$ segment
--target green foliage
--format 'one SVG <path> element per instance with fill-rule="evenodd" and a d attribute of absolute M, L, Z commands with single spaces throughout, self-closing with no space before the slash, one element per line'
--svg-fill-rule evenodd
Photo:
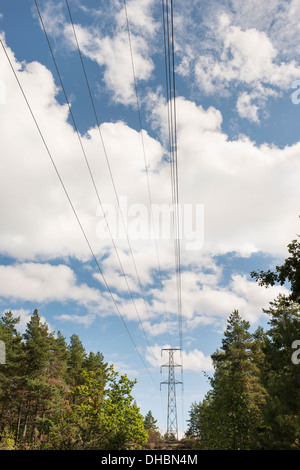
<path fill-rule="evenodd" d="M 212 355 L 215 371 L 214 375 L 210 380 L 212 389 L 206 398 L 205 403 L 201 409 L 202 416 L 213 426 L 214 433 L 210 432 L 206 437 L 207 444 L 212 448 L 231 449 L 247 449 L 257 447 L 256 438 L 256 432 L 262 423 L 260 407 L 264 399 L 264 388 L 259 384 L 258 370 L 253 359 L 253 339 L 249 331 L 249 323 L 243 320 L 236 310 L 229 317 L 221 350 L 216 352 Z"/>
<path fill-rule="evenodd" d="M 6 427 L 2 432 L 0 438 L 0 450 L 14 450 L 15 448 L 15 440 L 12 432 L 7 431 Z"/>
<path fill-rule="evenodd" d="M 264 349 L 265 357 L 265 361 L 268 366 L 267 373 L 262 375 L 262 381 L 268 392 L 266 403 L 264 410 L 264 417 L 268 427 L 268 432 L 264 437 L 264 445 L 269 448 L 289 449 L 300 448 L 300 364 L 294 364 L 291 359 L 293 351 L 292 346 L 294 340 L 300 339 L 300 304 L 295 302 L 287 301 L 285 297 L 280 296 L 273 302 L 271 302 L 270 307 L 266 312 L 270 315 L 270 328 L 267 334 L 267 338 Z"/>
<path fill-rule="evenodd" d="M 84 363 L 86 359 L 86 353 L 79 337 L 75 334 L 73 334 L 70 339 L 70 345 L 68 348 L 69 352 L 68 365 L 68 381 L 73 385 L 79 385 L 81 378 L 81 373 Z"/>
<path fill-rule="evenodd" d="M 135 382 L 129 380 L 125 374 L 119 378 L 111 365 L 107 374 L 105 389 L 102 375 L 93 371 L 82 371 L 82 384 L 75 387 L 70 393 L 70 398 L 61 409 L 61 413 L 53 417 L 53 424 L 50 436 L 50 440 L 54 448 L 84 450 L 109 449 L 126 449 L 133 445 L 139 445 L 147 441 L 147 434 L 143 425 L 143 418 L 133 401 L 131 393 Z"/>
<path fill-rule="evenodd" d="M 192 403 L 186 436 L 197 440 L 197 447 L 204 449 L 244 449 L 248 450 L 259 449 L 300 449 L 300 365 L 292 361 L 293 343 L 300 340 L 300 244 L 295 239 L 288 247 L 290 255 L 281 266 L 277 266 L 275 271 L 251 273 L 262 286 L 274 285 L 277 281 L 282 285 L 286 282 L 290 283 L 291 294 L 287 297 L 280 295 L 271 303 L 268 309 L 264 310 L 269 316 L 269 329 L 265 333 L 260 326 L 253 334 L 249 332 L 249 323 L 243 320 L 236 310 L 230 315 L 222 342 L 222 347 L 213 354 L 214 374 L 209 379 L 211 387 L 202 402 Z"/>
<path fill-rule="evenodd" d="M 151 411 L 150 409 L 146 415 L 145 414 L 144 421 L 144 427 L 146 431 L 148 436 L 147 443 L 147 447 L 151 448 L 155 448 L 155 446 L 160 444 L 162 440 L 162 437 L 156 424 L 157 422 L 153 416 Z"/>
<path fill-rule="evenodd" d="M 205 401 L 202 402 L 204 403 L 199 402 L 201 403 L 194 402 L 192 403 L 189 412 L 189 420 L 187 420 L 188 426 L 188 428 L 186 432 L 186 437 L 189 438 L 200 438 L 200 433 L 203 428 L 203 426 L 201 422 L 202 412 L 202 408 L 204 405 Z"/>
<path fill-rule="evenodd" d="M 119 377 L 118 373 L 114 371 L 113 366 L 108 367 L 101 353 L 86 353 L 78 335 L 71 335 L 69 346 L 60 332 L 56 335 L 48 331 L 47 325 L 41 321 L 38 311 L 34 310 L 23 336 L 16 331 L 20 319 L 15 319 L 11 312 L 6 312 L 0 320 L 0 339 L 5 342 L 7 353 L 7 363 L 0 368 L 0 449 L 47 449 L 51 450 L 88 449 L 123 449 L 139 446 L 147 440 L 147 434 L 144 428 L 143 418 L 134 402 L 132 392 L 135 382 L 128 379 L 126 375 Z"/>
<path fill-rule="evenodd" d="M 144 422 L 144 426 L 147 431 L 150 430 L 157 431 L 158 429 L 157 424 L 156 426 L 157 420 L 155 420 L 152 414 L 151 410 L 149 410 L 149 412 L 145 415 Z"/>
<path fill-rule="evenodd" d="M 293 240 L 288 246 L 288 252 L 292 255 L 287 258 L 282 266 L 276 266 L 275 271 L 276 272 L 269 270 L 265 272 L 263 271 L 256 272 L 254 270 L 251 274 L 252 277 L 256 278 L 260 285 L 268 287 L 276 284 L 277 283 L 283 286 L 286 282 L 290 283 L 290 288 L 291 292 L 289 298 L 290 301 L 300 302 L 300 242 L 297 240 Z"/>
<path fill-rule="evenodd" d="M 78 335 L 71 335 L 69 346 L 61 333 L 50 332 L 35 309 L 23 335 L 18 332 L 19 319 L 8 311 L 0 319 L 0 339 L 6 345 L 6 364 L 0 366 L 0 449 L 98 450 L 131 449 L 146 446 L 153 448 L 161 438 L 150 410 L 144 418 L 135 403 L 132 393 L 135 383 L 108 366 L 101 353 L 86 352 Z M 267 287 L 276 283 L 290 282 L 291 292 L 290 296 L 278 296 L 265 311 L 269 318 L 269 328 L 266 332 L 260 327 L 250 334 L 250 325 L 235 309 L 229 317 L 221 346 L 212 356 L 215 371 L 209 379 L 210 389 L 202 401 L 191 406 L 186 436 L 196 440 L 199 449 L 300 449 L 300 365 L 292 361 L 293 343 L 300 340 L 300 304 L 299 300 L 300 284 L 300 245 L 295 239 L 288 247 L 290 255 L 282 266 L 277 266 L 275 271 L 252 273 L 260 284 Z"/>

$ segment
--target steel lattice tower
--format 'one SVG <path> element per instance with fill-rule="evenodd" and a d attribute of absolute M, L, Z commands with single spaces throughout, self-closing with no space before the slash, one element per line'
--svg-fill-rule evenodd
<path fill-rule="evenodd" d="M 175 379 L 175 367 L 183 367 L 180 365 L 174 363 L 174 355 L 176 351 L 180 351 L 180 348 L 165 348 L 160 351 L 167 351 L 169 355 L 169 362 L 160 367 L 168 367 L 168 381 L 163 381 L 160 385 L 164 384 L 168 384 L 168 401 L 167 424 L 167 432 L 168 436 L 174 438 L 178 439 L 178 428 L 177 417 L 176 394 L 176 384 L 183 384 Z"/>

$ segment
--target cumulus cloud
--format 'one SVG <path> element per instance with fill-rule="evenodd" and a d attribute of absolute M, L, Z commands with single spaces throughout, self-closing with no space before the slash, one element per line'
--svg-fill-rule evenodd
<path fill-rule="evenodd" d="M 205 356 L 202 351 L 195 349 L 186 353 L 185 351 L 179 352 L 181 351 L 174 352 L 174 363 L 183 365 L 185 371 L 209 371 L 213 370 L 213 365 L 210 356 Z M 146 358 L 151 365 L 155 367 L 159 367 L 167 362 L 168 364 L 168 358 L 167 353 L 164 353 L 163 348 L 170 348 L 169 344 L 162 347 L 157 346 L 147 347 Z M 179 367 L 177 371 L 180 371 Z"/>
<path fill-rule="evenodd" d="M 246 284 L 250 290 L 241 292 L 242 279 L 234 279 L 233 284 L 222 288 L 217 288 L 220 272 L 211 264 L 210 257 L 234 251 L 237 255 L 246 256 L 262 251 L 274 256 L 284 256 L 287 244 L 297 232 L 297 217 L 299 197 L 298 171 L 300 143 L 282 149 L 266 145 L 259 145 L 245 137 L 230 141 L 222 129 L 222 113 L 214 107 L 206 109 L 183 97 L 178 97 L 176 103 L 178 114 L 178 145 L 180 202 L 194 205 L 200 203 L 204 205 L 204 245 L 197 251 L 182 250 L 185 316 L 190 325 L 211 323 L 213 317 L 222 319 L 237 307 L 255 319 L 257 314 L 247 304 L 256 305 L 251 285 Z M 36 260 L 36 264 L 24 263 L 14 267 L 2 267 L 3 281 L 3 296 L 13 296 L 12 284 L 21 285 L 19 298 L 48 301 L 52 298 L 75 300 L 82 305 L 85 297 L 96 304 L 100 301 L 99 292 L 86 286 L 79 285 L 69 269 L 57 268 L 61 284 L 56 284 L 54 267 L 43 263 L 57 257 L 72 256 L 78 259 L 89 259 L 90 253 L 20 92 L 2 51 L 1 79 L 6 83 L 7 102 L 0 109 L 1 126 L 0 133 L 3 156 L 1 160 L 3 181 L 1 187 L 1 252 L 22 260 Z M 58 103 L 56 86 L 52 75 L 46 67 L 37 62 L 20 64 L 15 58 L 12 51 L 8 49 L 10 56 L 85 230 L 109 280 L 121 296 L 127 291 L 110 239 L 100 239 L 96 231 L 100 220 L 99 205 L 75 132 L 68 122 L 68 108 Z M 147 185 L 140 134 L 122 122 L 101 124 L 101 130 L 108 151 L 112 172 L 118 193 L 127 197 L 128 206 L 138 202 L 149 208 Z M 148 306 L 151 319 L 158 324 L 164 313 L 163 303 L 157 287 L 157 260 L 154 240 L 136 238 L 131 241 L 142 283 L 149 295 Z M 154 197 L 153 202 L 171 203 L 170 169 L 165 160 L 163 144 L 144 132 L 145 149 L 149 156 L 150 184 Z M 108 202 L 117 210 L 117 206 L 103 150 L 99 145 L 99 130 L 91 128 L 82 138 L 103 202 Z M 176 309 L 173 240 L 157 240 L 170 325 L 175 324 Z M 115 239 L 132 289 L 135 293 L 139 292 L 134 265 L 128 250 L 127 239 Z M 166 106 L 160 95 L 151 96 L 153 122 L 162 137 L 166 137 Z M 132 320 L 137 318 L 132 306 L 125 300 L 123 306 L 128 319 Z M 143 321 L 148 321 L 148 315 L 141 295 L 137 300 Z M 22 293 L 22 284 L 14 282 L 17 276 L 27 288 Z M 210 261 L 212 269 L 209 274 L 204 271 Z"/>
<path fill-rule="evenodd" d="M 239 94 L 236 105 L 236 108 L 240 117 L 247 119 L 252 122 L 259 124 L 261 120 L 261 115 L 266 118 L 267 114 L 264 110 L 265 104 L 270 97 L 277 98 L 280 94 L 271 88 L 263 87 L 262 85 L 258 84 L 256 88 L 250 92 L 243 91 Z"/>
<path fill-rule="evenodd" d="M 298 29 L 297 19 L 299 10 L 295 2 L 285 2 L 277 0 L 268 6 L 256 1 L 248 3 L 231 1 L 219 2 L 214 1 L 202 7 L 198 13 L 204 35 L 200 35 L 194 19 L 187 20 L 189 14 L 192 19 L 197 13 L 189 1 L 181 14 L 178 14 L 184 27 L 177 26 L 177 33 L 178 53 L 181 58 L 177 71 L 185 77 L 189 74 L 193 74 L 201 94 L 220 96 L 233 96 L 233 90 L 238 89 L 237 110 L 240 116 L 255 123 L 259 123 L 261 119 L 266 117 L 265 112 L 266 105 L 270 98 L 280 96 L 281 92 L 291 87 L 291 83 L 299 76 L 300 69 L 299 62 L 299 47 L 294 34 Z"/>
<path fill-rule="evenodd" d="M 265 289 L 259 286 L 256 282 L 252 281 L 245 275 L 232 275 L 226 284 L 219 282 L 223 271 L 218 267 L 218 275 L 207 274 L 195 265 L 188 271 L 182 272 L 181 279 L 182 286 L 183 324 L 183 332 L 193 331 L 198 326 L 210 325 L 217 331 L 222 331 L 230 314 L 236 309 L 240 312 L 241 316 L 253 324 L 257 324 L 265 315 L 262 309 L 268 307 L 270 301 L 280 294 L 287 294 L 288 290 L 281 286 L 275 286 Z M 160 330 L 154 322 L 154 329 L 157 337 L 169 331 L 172 335 L 178 331 L 178 322 L 176 314 L 176 295 L 174 295 L 174 288 L 176 281 L 175 276 L 164 283 L 164 296 L 166 300 L 166 309 L 169 313 L 165 321 L 159 289 L 155 290 L 151 293 L 156 300 L 155 304 L 156 320 L 159 318 L 162 325 Z M 150 335 L 154 333 L 147 322 L 146 328 Z M 159 303 L 160 308 L 156 308 Z"/>
<path fill-rule="evenodd" d="M 233 275 L 231 282 L 231 289 L 238 298 L 243 300 L 244 305 L 240 308 L 240 312 L 250 323 L 254 323 L 258 321 L 263 308 L 267 308 L 270 302 L 280 294 L 284 295 L 288 295 L 288 289 L 283 286 L 273 286 L 266 289 L 259 286 L 254 282 L 249 281 L 245 275 Z M 237 308 L 238 310 L 241 303 L 241 301 L 237 300 Z"/>
<path fill-rule="evenodd" d="M 300 16 L 299 2 L 296 0 L 274 0 L 270 3 L 266 4 L 257 0 L 253 0 L 250 2 L 241 2 L 237 0 L 225 0 L 224 5 L 224 10 L 230 17 L 232 24 L 238 25 L 244 29 L 255 28 L 261 31 L 266 31 L 272 42 L 281 55 L 288 59 L 292 57 L 299 57 L 300 50 L 298 43 L 299 20 Z"/>
<path fill-rule="evenodd" d="M 243 84 L 256 86 L 257 84 L 264 83 L 282 88 L 288 88 L 292 80 L 299 75 L 300 68 L 294 61 L 286 63 L 284 62 L 278 62 L 278 52 L 273 45 L 266 33 L 259 31 L 254 28 L 243 30 L 239 27 L 230 25 L 229 18 L 221 16 L 220 21 L 219 32 L 223 46 L 219 57 L 215 59 L 213 55 L 200 56 L 196 66 L 196 76 L 201 87 L 207 92 L 213 92 L 220 87 L 226 87 L 234 82 L 238 82 Z"/>
<path fill-rule="evenodd" d="M 209 94 L 215 93 L 220 94 L 230 94 L 230 90 L 233 84 L 247 89 L 239 94 L 236 107 L 240 117 L 245 118 L 254 123 L 259 123 L 264 114 L 265 104 L 270 96 L 278 96 L 280 91 L 290 88 L 291 84 L 300 74 L 300 67 L 295 61 L 287 62 L 279 62 L 277 51 L 266 34 L 253 28 L 244 31 L 239 26 L 226 25 L 222 31 L 222 39 L 223 49 L 219 57 L 207 54 L 200 56 L 195 65 L 195 74 L 200 89 Z"/>
<path fill-rule="evenodd" d="M 20 299 L 24 301 L 42 302 L 57 301 L 65 302 L 68 301 L 75 301 L 82 305 L 100 305 L 103 301 L 103 307 L 106 303 L 98 290 L 89 287 L 85 284 L 78 284 L 74 271 L 66 265 L 52 265 L 48 263 L 23 263 L 7 266 L 0 266 L 0 296 L 12 299 Z"/>
<path fill-rule="evenodd" d="M 152 15 L 153 0 L 144 0 L 139 2 L 132 0 L 126 3 L 127 18 L 126 15 L 123 2 L 117 2 L 104 9 L 100 7 L 92 12 L 97 18 L 101 16 L 101 21 L 94 25 L 85 26 L 77 23 L 74 14 L 74 27 L 81 52 L 87 58 L 97 63 L 103 71 L 103 81 L 107 90 L 112 95 L 114 102 L 130 105 L 136 105 L 135 88 L 133 66 L 136 80 L 144 82 L 150 78 L 155 68 L 151 57 L 154 47 L 150 46 L 149 39 L 154 40 L 157 24 Z M 62 3 L 46 2 L 41 10 L 43 19 L 47 32 L 56 39 L 60 38 L 65 49 L 77 52 L 77 43 L 68 14 L 63 13 Z M 130 32 L 130 43 L 127 28 L 127 19 Z M 135 62 L 132 64 L 131 50 Z M 92 13 L 84 9 L 86 14 Z"/>
<path fill-rule="evenodd" d="M 1 195 L 3 203 L 1 207 L 1 246 L 4 253 L 22 258 L 33 258 L 37 256 L 56 257 L 62 254 L 85 258 L 90 256 L 90 252 L 43 143 L 1 48 L 0 52 L 4 65 L 1 70 L 1 78 L 6 85 L 7 103 L 0 108 L 2 126 L 0 131 L 3 156 Z M 68 123 L 68 109 L 56 100 L 57 89 L 51 74 L 44 66 L 36 62 L 22 65 L 14 59 L 12 52 L 8 49 L 10 56 L 52 156 L 83 227 L 96 253 L 101 253 L 104 248 L 108 246 L 112 249 L 111 241 L 98 236 L 97 227 L 100 222 L 99 203 L 109 203 L 117 206 L 109 170 L 97 129 L 90 129 L 86 136 L 81 136 L 81 141 L 94 177 L 97 182 L 98 198 L 84 156 L 73 128 Z M 119 195 L 125 195 L 128 199 L 128 205 L 138 202 L 148 204 L 145 169 L 140 134 L 123 123 L 103 123 L 101 129 L 114 179 L 114 183 Z M 147 150 L 151 156 L 149 164 L 154 170 L 163 155 L 160 144 L 144 132 L 144 139 Z M 129 183 L 133 178 L 136 182 L 135 188 Z M 126 159 L 126 165 L 119 164 Z M 128 246 L 125 238 L 123 246 Z"/>
<path fill-rule="evenodd" d="M 179 97 L 176 102 L 177 110 L 177 128 L 179 183 L 180 198 L 183 203 L 190 202 L 197 203 L 201 202 L 204 206 L 204 245 L 202 251 L 220 254 L 235 251 L 244 256 L 261 251 L 275 255 L 282 255 L 286 253 L 286 246 L 298 231 L 298 211 L 299 189 L 295 176 L 299 170 L 299 143 L 280 149 L 272 145 L 259 145 L 244 136 L 232 141 L 222 130 L 222 116 L 219 110 L 212 107 L 205 109 L 186 99 Z M 157 107 L 154 111 L 154 120 L 156 125 L 164 120 L 165 107 L 163 101 L 157 100 Z M 185 252 L 186 257 L 194 255 Z M 272 235 L 276 230 L 276 238 Z M 282 195 L 288 194 L 287 198 Z"/>
<path fill-rule="evenodd" d="M 250 94 L 246 92 L 244 92 L 239 95 L 237 102 L 237 109 L 240 116 L 240 117 L 248 119 L 250 121 L 258 123 L 259 121 L 259 115 L 258 117 L 259 110 L 259 106 L 255 104 L 252 103 L 252 98 Z"/>

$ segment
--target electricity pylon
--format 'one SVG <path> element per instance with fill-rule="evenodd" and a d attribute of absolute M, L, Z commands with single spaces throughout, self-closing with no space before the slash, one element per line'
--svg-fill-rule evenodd
<path fill-rule="evenodd" d="M 165 348 L 161 350 L 161 355 L 163 351 L 167 351 L 169 355 L 169 362 L 160 367 L 168 367 L 168 380 L 160 383 L 160 389 L 162 384 L 168 384 L 168 401 L 167 424 L 167 434 L 169 437 L 178 439 L 178 428 L 177 417 L 176 394 L 176 384 L 183 384 L 175 379 L 175 367 L 183 367 L 180 365 L 174 363 L 174 355 L 176 351 L 181 350 L 180 348 Z"/>

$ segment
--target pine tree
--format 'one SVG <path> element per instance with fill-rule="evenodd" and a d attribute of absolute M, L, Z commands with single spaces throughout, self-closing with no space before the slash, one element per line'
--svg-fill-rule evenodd
<path fill-rule="evenodd" d="M 31 317 L 24 334 L 26 359 L 26 366 L 27 374 L 30 375 L 39 373 L 42 374 L 46 374 L 51 357 L 51 351 L 48 327 L 47 324 L 42 322 L 37 309 L 36 309 Z"/>
<path fill-rule="evenodd" d="M 146 415 L 145 414 L 144 421 L 144 426 L 147 431 L 151 430 L 156 431 L 158 430 L 158 428 L 156 424 L 157 422 L 157 420 L 155 420 L 152 414 L 152 413 L 150 409 Z"/>
<path fill-rule="evenodd" d="M 204 450 L 219 449 L 220 447 L 219 440 L 219 432 L 216 432 L 216 426 L 220 423 L 215 423 L 215 419 L 212 400 L 212 391 L 211 389 L 200 403 L 194 402 L 189 411 L 190 418 L 188 421 L 188 428 L 186 434 L 187 438 L 197 439 L 196 447 Z"/>
<path fill-rule="evenodd" d="M 229 317 L 223 339 L 221 350 L 217 350 L 212 356 L 215 371 L 210 380 L 211 389 L 207 394 L 203 402 L 193 409 L 193 434 L 199 436 L 201 448 L 230 450 L 259 448 L 258 434 L 262 424 L 261 406 L 265 398 L 265 392 L 259 381 L 259 371 L 254 352 L 259 349 L 248 329 L 251 325 L 240 317 L 239 312 L 235 310 Z"/>
<path fill-rule="evenodd" d="M 95 352 L 90 352 L 88 356 L 86 358 L 83 363 L 83 368 L 88 371 L 98 372 L 103 374 L 104 378 L 106 374 L 108 369 L 108 365 L 104 360 L 104 356 L 100 352 L 94 353 Z"/>
<path fill-rule="evenodd" d="M 264 445 L 269 448 L 284 449 L 291 449 L 300 448 L 300 373 L 299 364 L 293 364 L 292 357 L 293 352 L 292 345 L 294 341 L 300 339 L 300 304 L 296 302 L 287 301 L 286 297 L 280 296 L 271 303 L 269 308 L 264 311 L 270 315 L 270 328 L 267 333 L 267 340 L 264 348 L 265 354 L 266 372 L 262 375 L 262 379 L 268 392 L 268 396 L 264 408 L 264 417 L 268 429 L 264 436 Z"/>
<path fill-rule="evenodd" d="M 76 386 L 80 384 L 82 380 L 81 372 L 82 372 L 85 360 L 86 360 L 86 352 L 80 339 L 78 335 L 73 334 L 70 339 L 70 344 L 68 347 L 69 352 L 68 367 L 68 380 L 71 385 Z"/>
<path fill-rule="evenodd" d="M 63 377 L 64 371 L 66 368 L 66 354 L 64 342 L 60 334 L 56 340 L 53 332 L 49 332 L 47 324 L 42 322 L 37 310 L 35 310 L 28 324 L 25 332 L 23 336 L 24 340 L 25 361 L 24 366 L 24 380 L 20 410 L 20 429 L 19 438 L 24 442 L 36 444 L 48 433 L 49 423 L 49 418 L 55 411 L 61 402 L 63 398 L 66 386 Z"/>
<path fill-rule="evenodd" d="M 193 402 L 191 405 L 189 412 L 189 418 L 187 421 L 188 427 L 187 425 L 186 437 L 191 438 L 199 438 L 200 436 L 200 428 L 202 427 L 200 423 L 200 419 L 201 409 L 202 403 Z"/>
<path fill-rule="evenodd" d="M 23 373 L 24 353 L 22 343 L 22 337 L 17 328 L 20 318 L 15 318 L 11 311 L 6 311 L 0 321 L 0 339 L 5 343 L 6 353 L 6 358 L 5 365 L 0 366 L 0 437 L 5 431 L 15 438 L 17 437 L 17 431 L 19 411 L 19 400 L 20 396 L 19 391 L 22 387 Z"/>
<path fill-rule="evenodd" d="M 56 336 L 53 340 L 51 360 L 50 364 L 49 377 L 62 381 L 67 381 L 67 365 L 69 357 L 69 352 L 67 346 L 66 339 L 59 330 Z"/>
<path fill-rule="evenodd" d="M 286 296 L 280 295 L 271 303 L 269 308 L 264 310 L 270 317 L 270 328 L 267 334 L 267 340 L 264 348 L 265 360 L 261 376 L 268 393 L 266 404 L 263 409 L 265 422 L 268 429 L 264 435 L 264 445 L 270 448 L 287 449 L 300 447 L 300 375 L 299 364 L 294 364 L 292 360 L 293 351 L 292 346 L 295 341 L 300 341 L 300 244 L 299 240 L 293 240 L 288 246 L 289 255 L 281 266 L 276 266 L 275 271 L 259 272 L 253 272 L 251 276 L 256 278 L 260 285 L 267 287 L 276 283 L 282 285 L 289 283 L 290 294 Z"/>

